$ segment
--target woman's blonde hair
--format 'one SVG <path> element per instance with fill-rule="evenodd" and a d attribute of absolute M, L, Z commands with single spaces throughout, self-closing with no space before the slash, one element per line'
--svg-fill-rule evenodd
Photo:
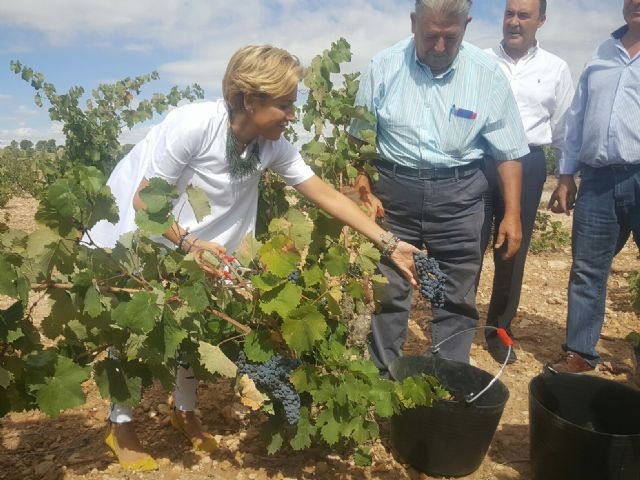
<path fill-rule="evenodd" d="M 244 109 L 244 98 L 248 96 L 270 97 L 275 98 L 286 96 L 295 90 L 303 75 L 303 69 L 298 58 L 282 49 L 266 45 L 249 45 L 241 48 L 234 53 L 229 62 L 223 80 L 223 96 L 232 111 L 239 111 Z"/>

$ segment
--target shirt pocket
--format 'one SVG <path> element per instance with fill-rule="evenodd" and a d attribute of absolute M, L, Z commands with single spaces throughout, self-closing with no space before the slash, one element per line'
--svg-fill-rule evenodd
<path fill-rule="evenodd" d="M 455 158 L 462 158 L 466 154 L 478 133 L 478 115 L 474 112 L 467 110 L 461 114 L 450 113 L 448 121 L 440 129 L 442 133 L 442 143 L 441 148 L 444 153 Z"/>

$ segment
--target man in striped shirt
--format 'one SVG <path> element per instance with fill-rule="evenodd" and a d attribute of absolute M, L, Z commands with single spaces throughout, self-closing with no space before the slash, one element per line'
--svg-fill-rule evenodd
<path fill-rule="evenodd" d="M 640 100 L 640 0 L 623 0 L 623 13 L 626 24 L 612 33 L 611 37 L 599 46 L 582 73 L 567 119 L 567 135 L 564 155 L 559 165 L 559 183 L 550 200 L 549 207 L 553 212 L 569 214 L 575 206 L 572 235 L 572 252 L 573 260 L 568 289 L 568 309 L 565 354 L 562 359 L 550 366 L 554 371 L 578 373 L 593 370 L 600 359 L 596 347 L 604 320 L 608 277 L 613 259 L 633 231 L 635 239 L 640 238 Z M 580 190 L 576 200 L 577 190 L 574 175 L 581 171 Z"/>
<path fill-rule="evenodd" d="M 566 113 L 571 103 L 574 91 L 572 79 L 567 62 L 539 47 L 535 34 L 546 20 L 546 0 L 507 0 L 503 20 L 503 41 L 496 47 L 486 51 L 499 64 L 509 81 L 518 105 L 531 152 L 522 159 L 522 182 L 521 215 L 523 237 L 521 247 L 515 256 L 505 261 L 496 249 L 493 258 L 495 266 L 492 291 L 486 324 L 503 328 L 512 336 L 511 323 L 517 312 L 522 286 L 526 258 L 546 176 L 545 154 L 541 146 L 552 145 L 559 161 L 566 131 Z M 483 253 L 489 244 L 493 224 L 498 225 L 502 218 L 503 207 L 502 194 L 495 178 L 495 167 L 492 161 L 486 161 L 486 171 L 490 186 L 485 198 L 485 218 L 481 246 Z M 506 360 L 508 350 L 493 330 L 486 330 L 485 335 L 489 352 L 497 362 L 502 363 Z M 508 362 L 513 363 L 516 359 L 516 353 L 512 348 Z"/>
<path fill-rule="evenodd" d="M 356 183 L 362 202 L 373 216 L 383 217 L 391 231 L 401 239 L 427 250 L 438 262 L 446 277 L 444 307 L 433 307 L 432 339 L 434 345 L 477 324 L 478 316 L 475 300 L 475 280 L 481 265 L 480 234 L 484 215 L 482 196 L 487 188 L 487 181 L 481 167 L 484 156 L 489 155 L 498 162 L 497 171 L 504 190 L 505 216 L 499 227 L 497 242 L 505 246 L 504 255 L 510 258 L 518 250 L 521 238 L 520 209 L 521 166 L 518 159 L 529 152 L 518 109 L 507 80 L 496 64 L 481 50 L 463 41 L 471 4 L 470 0 L 417 0 L 411 16 L 412 36 L 381 52 L 373 58 L 366 73 L 361 78 L 356 104 L 366 107 L 375 117 L 376 146 L 380 158 L 372 162 L 379 176 L 373 186 L 364 173 L 358 176 Z M 389 280 L 382 299 L 380 311 L 373 316 L 369 349 L 372 358 L 384 376 L 390 363 L 399 355 L 406 332 L 411 300 L 411 287 L 384 257 L 379 267 Z M 445 358 L 468 362 L 473 331 L 455 337 L 441 345 L 440 354 Z M 367 122 L 354 121 L 349 132 L 356 140 L 365 141 L 364 131 L 373 128 Z"/>

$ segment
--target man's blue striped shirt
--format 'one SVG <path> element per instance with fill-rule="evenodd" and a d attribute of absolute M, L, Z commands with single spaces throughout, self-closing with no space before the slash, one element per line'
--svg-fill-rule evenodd
<path fill-rule="evenodd" d="M 581 163 L 597 168 L 615 164 L 640 164 L 640 53 L 632 59 L 620 40 L 629 27 L 625 26 L 612 33 L 612 37 L 599 46 L 593 57 L 587 64 L 580 78 L 577 90 L 567 116 L 567 134 L 563 159 L 559 166 L 559 174 L 575 174 L 579 169 Z"/>
<path fill-rule="evenodd" d="M 418 60 L 413 36 L 379 53 L 373 58 L 367 71 L 362 75 L 356 101 L 357 105 L 365 106 L 375 116 L 376 124 L 373 128 L 364 121 L 353 121 L 349 133 L 359 139 L 363 130 L 372 129 L 376 132 L 377 149 L 382 158 L 413 168 L 444 168 L 464 165 L 488 155 L 499 161 L 518 159 L 529 152 L 527 142 L 520 115 L 508 81 L 499 67 L 487 54 L 473 45 L 463 42 L 458 55 L 449 69 L 434 78 L 429 68 Z"/>

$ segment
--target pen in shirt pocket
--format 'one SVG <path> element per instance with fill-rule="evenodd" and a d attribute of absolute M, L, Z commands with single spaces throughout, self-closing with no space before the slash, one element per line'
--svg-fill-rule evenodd
<path fill-rule="evenodd" d="M 474 120 L 477 118 L 477 113 L 470 110 L 460 108 L 456 108 L 455 104 L 453 104 L 450 110 L 449 117 L 449 122 L 452 116 Z"/>

